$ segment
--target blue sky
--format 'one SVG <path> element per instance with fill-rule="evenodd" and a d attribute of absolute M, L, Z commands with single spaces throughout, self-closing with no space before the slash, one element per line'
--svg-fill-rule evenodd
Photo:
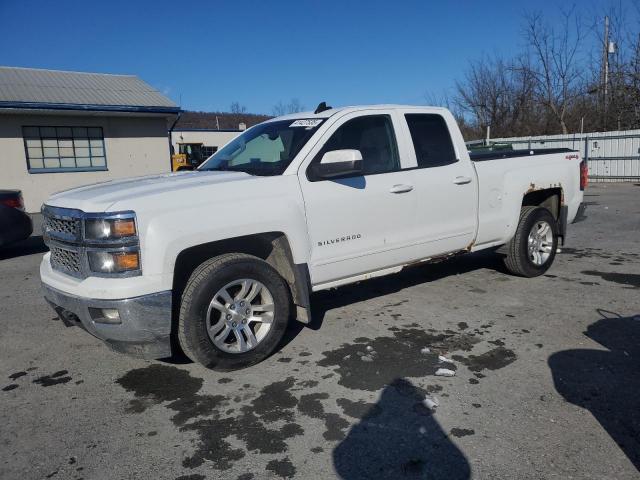
<path fill-rule="evenodd" d="M 426 104 L 425 93 L 439 94 L 452 88 L 456 79 L 461 78 L 468 60 L 494 54 L 509 56 L 522 46 L 521 18 L 525 11 L 534 7 L 553 19 L 559 6 L 572 6 L 560 0 L 512 1 L 504 0 L 370 1 L 236 1 L 193 1 L 135 0 L 71 1 L 0 0 L 0 65 L 111 73 L 136 74 L 185 108 L 205 111 L 228 110 L 231 102 L 238 101 L 252 112 L 269 113 L 277 102 L 297 98 L 309 109 L 324 99 L 331 105 L 378 103 Z M 588 17 L 609 4 L 606 0 L 589 0 L 576 3 Z"/>

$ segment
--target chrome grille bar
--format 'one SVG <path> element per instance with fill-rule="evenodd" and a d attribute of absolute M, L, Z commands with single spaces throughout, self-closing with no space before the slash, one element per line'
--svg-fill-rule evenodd
<path fill-rule="evenodd" d="M 76 250 L 65 249 L 55 245 L 50 245 L 51 257 L 51 264 L 53 269 L 66 273 L 72 276 L 81 278 L 84 277 L 82 267 L 80 252 Z"/>
<path fill-rule="evenodd" d="M 83 214 L 80 210 L 66 209 L 56 207 L 44 206 L 42 212 L 44 218 L 43 229 L 43 234 L 45 242 L 51 239 L 63 242 L 72 243 L 80 243 L 82 238 L 82 218 Z"/>

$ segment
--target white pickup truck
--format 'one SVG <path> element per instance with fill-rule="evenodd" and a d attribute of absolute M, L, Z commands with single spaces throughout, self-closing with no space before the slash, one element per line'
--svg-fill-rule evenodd
<path fill-rule="evenodd" d="M 586 167 L 575 151 L 561 150 L 488 152 L 470 156 L 454 118 L 447 109 L 409 106 L 366 106 L 331 109 L 322 103 L 315 112 L 279 117 L 254 126 L 222 148 L 195 171 L 111 181 L 55 194 L 43 206 L 45 240 L 50 249 L 39 267 L 45 296 L 67 325 L 79 325 L 116 350 L 149 358 L 164 358 L 181 349 L 189 358 L 213 369 L 228 370 L 246 367 L 263 359 L 276 349 L 290 319 L 310 323 L 310 293 L 396 272 L 408 265 L 498 246 L 509 271 L 529 278 L 544 273 L 554 260 L 559 240 L 578 213 L 586 181 Z"/>

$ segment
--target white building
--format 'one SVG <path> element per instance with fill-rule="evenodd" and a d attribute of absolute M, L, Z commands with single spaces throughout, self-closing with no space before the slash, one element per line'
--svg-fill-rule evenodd
<path fill-rule="evenodd" d="M 263 115 L 240 113 L 236 114 L 217 112 L 196 112 L 186 111 L 181 113 L 177 121 L 169 126 L 169 137 L 173 152 L 197 156 L 196 163 L 203 161 L 241 133 L 247 128 L 266 120 L 271 117 Z"/>
<path fill-rule="evenodd" d="M 54 192 L 82 185 L 118 178 L 171 171 L 170 149 L 167 134 L 167 125 L 172 123 L 180 110 L 175 104 L 136 76 L 114 75 L 6 67 L 0 68 L 0 188 L 22 190 L 27 212 L 38 212 L 42 203 Z"/>
<path fill-rule="evenodd" d="M 184 150 L 192 150 L 199 149 L 201 158 L 203 161 L 222 147 L 241 133 L 241 130 L 192 129 L 175 129 L 169 132 L 171 144 L 175 153 L 188 153 Z"/>

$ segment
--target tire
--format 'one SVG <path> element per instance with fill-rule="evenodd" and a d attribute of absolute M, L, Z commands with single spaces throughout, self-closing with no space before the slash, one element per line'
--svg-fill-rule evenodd
<path fill-rule="evenodd" d="M 506 267 L 512 274 L 529 278 L 541 275 L 547 271 L 554 261 L 558 243 L 558 229 L 556 220 L 548 209 L 542 207 L 526 206 L 521 209 L 519 221 L 515 235 L 507 245 L 507 254 L 504 262 Z M 533 253 L 530 252 L 529 246 L 530 236 L 535 229 L 533 236 L 537 237 L 537 233 L 541 231 L 537 226 L 547 224 L 552 241 L 541 239 L 538 248 L 533 248 Z M 535 237 L 533 242 L 538 242 Z"/>
<path fill-rule="evenodd" d="M 291 297 L 287 284 L 273 267 L 259 258 L 244 254 L 225 254 L 206 261 L 196 268 L 189 279 L 182 295 L 179 313 L 178 334 L 180 345 L 187 357 L 207 368 L 219 371 L 237 370 L 253 365 L 267 358 L 278 346 L 286 330 L 290 314 Z M 258 292 L 253 300 L 248 300 L 255 285 Z M 271 301 L 272 311 L 268 312 L 267 304 L 256 304 Z M 247 328 L 251 329 L 254 346 L 247 333 Z M 218 293 L 227 291 L 227 301 Z M 244 352 L 241 338 L 249 348 Z M 254 318 L 262 318 L 263 322 L 255 322 Z M 231 329 L 221 341 L 227 328 Z M 246 285 L 247 292 L 242 293 Z M 243 307 L 238 307 L 242 301 Z"/>

